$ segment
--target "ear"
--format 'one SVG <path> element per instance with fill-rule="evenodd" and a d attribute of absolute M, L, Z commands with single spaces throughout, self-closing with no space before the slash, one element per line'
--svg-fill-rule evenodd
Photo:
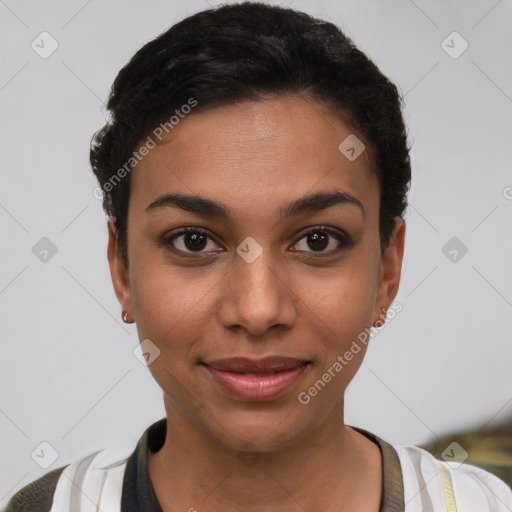
<path fill-rule="evenodd" d="M 395 217 L 395 225 L 391 235 L 389 243 L 382 256 L 377 294 L 373 314 L 373 324 L 378 320 L 384 321 L 385 318 L 381 308 L 388 309 L 395 297 L 398 291 L 400 280 L 404 248 L 405 233 L 406 229 L 405 222 L 401 217 Z"/>
<path fill-rule="evenodd" d="M 120 256 L 117 239 L 118 235 L 115 225 L 115 217 L 108 218 L 108 244 L 107 253 L 112 281 L 115 293 L 121 306 L 122 310 L 128 314 L 128 318 L 133 318 L 132 298 L 128 272 Z"/>

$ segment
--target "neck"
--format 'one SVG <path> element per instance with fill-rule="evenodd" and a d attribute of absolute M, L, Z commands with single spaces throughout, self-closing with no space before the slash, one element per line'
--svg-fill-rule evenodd
<path fill-rule="evenodd" d="M 167 427 L 165 443 L 157 453 L 148 453 L 148 469 L 155 493 L 163 511 L 205 509 L 213 511 L 238 510 L 294 511 L 303 510 L 356 510 L 363 499 L 365 507 L 371 502 L 375 507 L 380 502 L 381 456 L 378 446 L 343 423 L 343 406 L 339 407 L 321 426 L 304 437 L 278 449 L 262 453 L 255 447 L 242 451 L 225 446 L 201 429 L 195 427 L 166 401 Z M 366 481 L 369 487 L 365 493 Z"/>

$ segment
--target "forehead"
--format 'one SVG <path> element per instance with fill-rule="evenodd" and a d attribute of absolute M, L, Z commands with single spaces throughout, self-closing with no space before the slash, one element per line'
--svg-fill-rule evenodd
<path fill-rule="evenodd" d="M 186 116 L 175 125 L 168 136 L 142 159 L 132 172 L 130 208 L 140 213 L 160 195 L 171 192 L 203 196 L 231 206 L 232 211 L 239 211 L 240 215 L 277 211 L 279 207 L 299 196 L 321 190 L 341 190 L 355 196 L 364 204 L 370 215 L 378 211 L 379 192 L 377 179 L 370 169 L 368 149 L 364 150 L 356 159 L 348 159 L 354 152 L 346 153 L 346 146 L 358 144 L 354 131 L 325 105 L 304 96 L 294 95 L 217 107 Z M 354 150 L 359 151 L 363 146 L 357 146 Z"/>

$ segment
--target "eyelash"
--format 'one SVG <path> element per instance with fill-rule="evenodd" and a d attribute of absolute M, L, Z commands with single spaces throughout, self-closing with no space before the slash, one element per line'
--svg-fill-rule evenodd
<path fill-rule="evenodd" d="M 318 226 L 302 234 L 293 244 L 294 247 L 298 242 L 312 234 L 320 232 L 331 236 L 341 244 L 336 248 L 329 251 L 293 251 L 296 252 L 306 252 L 307 254 L 324 255 L 330 255 L 351 247 L 355 244 L 353 241 L 348 235 L 340 233 L 324 226 Z M 193 227 L 185 227 L 178 232 L 162 237 L 161 243 L 175 253 L 190 255 L 205 255 L 212 254 L 212 252 L 188 251 L 183 251 L 172 246 L 172 244 L 175 239 L 188 233 L 194 233 L 203 235 L 213 240 L 213 239 L 207 231 L 201 228 Z M 212 251 L 215 252 L 222 252 L 220 251 Z"/>

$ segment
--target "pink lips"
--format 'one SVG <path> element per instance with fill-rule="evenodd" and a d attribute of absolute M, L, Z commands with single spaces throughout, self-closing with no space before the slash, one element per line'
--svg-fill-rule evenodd
<path fill-rule="evenodd" d="M 218 383 L 233 397 L 245 401 L 266 401 L 274 399 L 283 393 L 299 380 L 308 365 L 308 361 L 278 356 L 280 357 L 268 357 L 258 361 L 245 358 L 235 358 L 223 359 L 204 363 L 206 368 Z"/>

